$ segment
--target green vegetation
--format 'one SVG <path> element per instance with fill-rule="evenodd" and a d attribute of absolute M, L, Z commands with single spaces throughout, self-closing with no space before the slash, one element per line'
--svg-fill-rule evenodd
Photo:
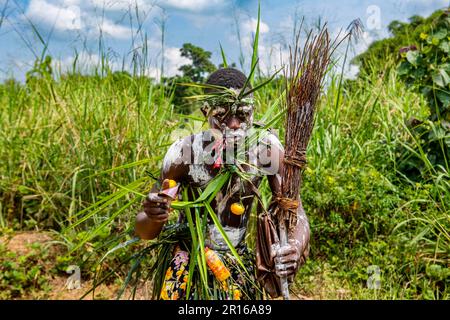
<path fill-rule="evenodd" d="M 418 137 L 418 131 L 407 123 L 412 117 L 431 126 L 443 122 L 441 109 L 433 115 L 432 110 L 446 107 L 446 98 L 429 100 L 434 91 L 449 95 L 448 81 L 441 69 L 447 73 L 448 52 L 443 42 L 449 43 L 437 28 L 431 30 L 432 22 L 443 15 L 442 10 L 427 18 L 414 17 L 409 24 L 392 23 L 390 28 L 394 37 L 374 44 L 360 59 L 362 71 L 357 79 L 340 84 L 339 75 L 331 75 L 330 83 L 323 95 L 308 153 L 308 167 L 305 172 L 302 199 L 311 224 L 312 237 L 310 258 L 296 277 L 294 291 L 313 298 L 368 299 L 450 299 L 450 175 L 448 162 L 433 163 L 427 155 L 431 151 L 445 159 L 445 153 L 439 141 L 449 142 L 448 130 L 439 139 L 438 148 L 430 149 L 429 140 Z M 75 71 L 57 77 L 50 66 L 50 58 L 43 58 L 28 74 L 25 85 L 11 80 L 0 85 L 0 229 L 9 234 L 22 230 L 54 230 L 55 240 L 64 246 L 65 256 L 59 255 L 58 266 L 51 272 L 66 276 L 65 271 L 70 264 L 80 265 L 83 279 L 93 279 L 100 259 L 104 257 L 97 280 L 110 273 L 122 283 L 128 283 L 127 272 L 140 256 L 149 267 L 156 257 L 149 255 L 134 255 L 154 242 L 134 241 L 133 225 L 143 197 L 149 191 L 176 129 L 197 130 L 204 124 L 197 109 L 188 115 L 178 112 L 173 85 L 162 85 L 138 73 L 112 72 L 104 63 L 85 76 Z M 46 274 L 36 261 L 47 259 L 42 250 L 10 263 L 6 248 L 0 247 L 2 298 L 20 298 L 32 292 L 49 290 L 45 279 L 38 276 Z M 256 120 L 273 107 L 280 95 L 282 81 L 274 81 L 255 93 L 257 109 Z M 203 63 L 184 70 L 203 77 L 214 68 Z M 401 47 L 415 44 L 417 49 L 403 58 L 397 53 Z M 376 267 L 380 272 L 380 288 L 367 287 L 367 281 L 376 280 Z M 418 168 L 418 173 L 405 170 L 405 160 L 413 158 L 412 168 Z M 268 185 L 264 182 L 262 188 L 263 202 L 269 202 Z M 275 122 L 281 138 L 284 134 L 281 122 Z M 268 79 L 255 77 L 255 86 Z M 211 56 L 202 53 L 204 63 Z M 437 70 L 442 78 L 432 76 Z M 431 86 L 436 90 L 422 92 Z M 440 38 L 437 46 L 433 37 Z M 127 241 L 127 246 L 116 246 Z"/>
<path fill-rule="evenodd" d="M 180 84 L 193 82 L 202 83 L 206 80 L 206 76 L 216 70 L 216 66 L 210 61 L 211 53 L 190 43 L 185 43 L 180 50 L 181 56 L 189 59 L 193 62 L 191 64 L 183 65 L 178 69 L 181 71 L 182 75 L 163 79 L 166 87 L 173 88 L 173 97 L 172 102 L 179 113 L 189 114 L 194 110 L 195 104 L 188 102 L 183 98 L 203 93 L 199 88 L 186 87 Z"/>

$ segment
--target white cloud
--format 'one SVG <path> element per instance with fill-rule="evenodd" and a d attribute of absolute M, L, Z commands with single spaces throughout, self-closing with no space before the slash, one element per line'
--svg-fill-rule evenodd
<path fill-rule="evenodd" d="M 183 65 L 193 63 L 190 59 L 181 56 L 180 48 L 171 46 L 165 46 L 164 51 L 164 77 L 172 77 L 176 75 L 180 75 L 181 73 L 178 69 Z M 150 77 L 159 80 L 161 72 L 161 40 L 156 37 L 147 40 L 147 55 L 151 58 L 150 65 L 146 67 L 145 74 Z M 141 49 L 138 47 L 135 48 L 139 54 Z"/>
<path fill-rule="evenodd" d="M 180 49 L 175 47 L 169 47 L 165 49 L 164 55 L 165 59 L 165 76 L 173 76 L 180 73 L 177 69 L 183 65 L 191 63 L 191 60 L 185 57 L 182 57 L 181 54 Z"/>
<path fill-rule="evenodd" d="M 271 39 L 272 33 L 269 26 L 264 21 L 260 20 L 260 25 L 258 45 L 259 66 L 263 73 L 270 74 L 281 67 L 282 63 L 286 61 L 289 55 L 287 47 L 278 40 Z M 247 68 L 250 69 L 250 61 L 247 57 L 251 56 L 253 41 L 257 25 L 257 19 L 253 17 L 247 17 L 244 19 L 240 20 L 239 25 L 242 49 L 246 59 Z M 231 41 L 238 43 L 238 38 L 235 35 L 231 36 Z"/>
<path fill-rule="evenodd" d="M 241 30 L 244 34 L 248 34 L 255 33 L 257 26 L 257 19 L 253 18 L 244 21 L 241 25 Z M 268 33 L 270 29 L 268 25 L 261 20 L 260 21 L 259 33 L 261 34 Z"/>
<path fill-rule="evenodd" d="M 355 65 L 351 65 L 351 64 L 346 68 L 344 70 L 344 78 L 349 79 L 356 79 L 357 76 L 359 72 L 359 67 Z"/>
<path fill-rule="evenodd" d="M 74 62 L 76 61 L 75 71 L 83 73 L 89 73 L 94 69 L 100 66 L 101 60 L 100 56 L 96 54 L 90 54 L 86 52 L 82 52 L 75 56 L 71 55 L 66 57 L 62 59 L 57 59 L 53 60 L 52 65 L 53 65 L 53 69 L 62 74 L 68 72 L 72 71 L 74 66 Z M 119 66 L 110 61 L 110 68 L 115 68 Z"/>
<path fill-rule="evenodd" d="M 161 0 L 157 2 L 159 5 L 164 6 L 170 7 L 182 10 L 194 11 L 197 12 L 212 8 L 222 7 L 229 1 L 223 0 Z"/>
<path fill-rule="evenodd" d="M 100 30 L 104 33 L 112 37 L 119 39 L 129 39 L 134 31 L 129 27 L 126 27 L 122 25 L 116 24 L 112 21 L 108 19 L 104 19 L 97 27 L 97 29 L 91 31 L 94 36 L 96 36 L 99 34 Z"/>
<path fill-rule="evenodd" d="M 139 7 L 141 18 L 144 16 L 150 20 L 149 12 L 154 9 L 155 14 L 159 10 L 148 1 L 140 0 L 91 0 L 87 1 L 75 0 L 31 0 L 26 10 L 25 15 L 32 21 L 50 27 L 54 27 L 55 31 L 59 32 L 76 31 L 94 38 L 98 37 L 100 30 L 112 38 L 121 39 L 128 39 L 136 29 L 132 30 L 129 25 L 118 23 L 114 21 L 110 18 L 113 11 L 134 12 L 135 5 Z M 109 14 L 103 14 L 103 10 L 112 12 Z M 126 15 L 122 15 L 122 19 L 129 17 Z"/>
<path fill-rule="evenodd" d="M 444 7 L 446 6 L 450 6 L 450 1 L 448 0 L 406 0 L 406 3 L 409 5 L 419 5 L 436 6 L 440 6 Z"/>
<path fill-rule="evenodd" d="M 83 26 L 81 19 L 81 12 L 79 7 L 72 5 L 64 7 L 59 6 L 48 2 L 44 0 L 31 0 L 26 12 L 27 17 L 32 20 L 36 20 L 42 23 L 52 26 L 54 25 L 55 29 L 62 31 L 80 30 Z"/>
<path fill-rule="evenodd" d="M 154 7 L 153 2 L 155 1 L 135 0 L 91 0 L 83 2 L 87 4 L 95 7 L 104 9 L 108 11 L 126 11 L 131 9 L 133 10 L 137 7 L 141 11 L 146 11 L 151 9 Z M 68 1 L 80 1 L 78 0 L 65 0 Z"/>

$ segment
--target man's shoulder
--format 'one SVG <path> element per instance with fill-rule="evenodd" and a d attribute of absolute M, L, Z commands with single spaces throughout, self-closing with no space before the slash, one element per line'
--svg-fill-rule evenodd
<path fill-rule="evenodd" d="M 206 131 L 201 131 L 203 132 L 195 133 L 182 137 L 177 138 L 170 146 L 167 151 L 163 161 L 163 171 L 168 173 L 170 167 L 174 166 L 183 165 L 187 165 L 194 161 L 192 158 L 196 158 L 199 151 L 201 151 L 205 137 L 209 133 Z"/>
<path fill-rule="evenodd" d="M 269 145 L 271 147 L 276 147 L 277 149 L 284 150 L 284 148 L 280 140 L 276 131 L 268 129 L 269 130 L 265 130 L 261 131 L 260 138 L 259 140 L 261 145 L 265 146 Z"/>
<path fill-rule="evenodd" d="M 196 142 L 205 140 L 208 136 L 212 135 L 207 131 L 201 131 L 203 132 L 194 133 L 190 135 L 185 136 L 176 138 L 172 143 L 169 148 L 167 152 L 168 152 L 168 154 L 171 149 L 177 150 L 183 147 L 190 146 L 191 146 Z"/>

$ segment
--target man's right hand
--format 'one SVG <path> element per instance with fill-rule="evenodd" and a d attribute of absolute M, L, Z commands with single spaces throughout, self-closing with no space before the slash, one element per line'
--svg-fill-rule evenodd
<path fill-rule="evenodd" d="M 143 205 L 144 207 L 144 211 L 147 216 L 152 222 L 159 223 L 165 223 L 168 221 L 170 208 L 170 200 L 166 197 L 159 196 L 158 193 L 150 193 L 144 201 Z"/>

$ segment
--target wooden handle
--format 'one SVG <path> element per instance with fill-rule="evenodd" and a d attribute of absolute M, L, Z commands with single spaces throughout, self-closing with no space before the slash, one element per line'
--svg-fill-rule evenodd
<path fill-rule="evenodd" d="M 285 246 L 288 242 L 287 237 L 287 230 L 285 221 L 284 220 L 279 222 L 279 231 L 280 243 L 281 247 Z M 282 295 L 285 301 L 286 300 L 290 300 L 289 289 L 289 285 L 288 280 L 286 276 L 282 277 L 280 277 L 281 289 Z"/>

